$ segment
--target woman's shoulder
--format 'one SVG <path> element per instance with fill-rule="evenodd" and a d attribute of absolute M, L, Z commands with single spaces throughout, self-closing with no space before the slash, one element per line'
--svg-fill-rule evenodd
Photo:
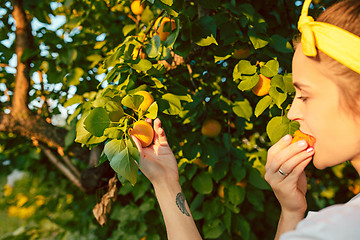
<path fill-rule="evenodd" d="M 291 239 L 322 239 L 326 240 L 337 239 L 359 239 L 360 233 L 360 195 L 357 195 L 347 203 L 343 204 L 338 204 L 327 207 L 317 212 L 309 212 L 306 218 L 299 222 L 296 229 L 293 231 L 283 234 L 280 239 L 282 240 Z"/>

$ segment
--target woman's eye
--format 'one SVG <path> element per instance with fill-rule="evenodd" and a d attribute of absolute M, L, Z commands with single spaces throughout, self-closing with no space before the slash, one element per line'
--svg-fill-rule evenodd
<path fill-rule="evenodd" d="M 307 97 L 305 97 L 299 96 L 301 97 L 296 97 L 299 99 L 304 102 L 307 100 Z"/>

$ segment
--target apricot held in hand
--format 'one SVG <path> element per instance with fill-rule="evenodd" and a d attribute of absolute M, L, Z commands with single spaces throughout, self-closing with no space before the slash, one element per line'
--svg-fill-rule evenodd
<path fill-rule="evenodd" d="M 309 147 L 313 147 L 316 141 L 316 139 L 312 136 L 304 133 L 299 130 L 298 130 L 296 131 L 295 131 L 293 139 L 292 138 L 292 143 L 302 140 L 305 140 L 307 143 Z"/>
<path fill-rule="evenodd" d="M 150 145 L 153 141 L 154 135 L 154 131 L 151 125 L 147 122 L 143 120 L 142 120 L 135 122 L 132 129 L 129 129 L 129 134 L 135 136 L 141 143 L 142 147 L 146 147 Z"/>

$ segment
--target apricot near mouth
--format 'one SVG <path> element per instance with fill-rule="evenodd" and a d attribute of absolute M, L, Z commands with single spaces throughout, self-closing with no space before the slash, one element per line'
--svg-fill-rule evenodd
<path fill-rule="evenodd" d="M 314 147 L 316 140 L 313 136 L 309 135 L 304 133 L 299 130 L 295 131 L 291 144 L 292 143 L 302 140 L 305 140 L 307 143 L 309 147 Z"/>

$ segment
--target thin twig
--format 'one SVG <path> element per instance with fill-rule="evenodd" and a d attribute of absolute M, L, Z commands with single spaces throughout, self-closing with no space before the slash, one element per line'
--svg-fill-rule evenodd
<path fill-rule="evenodd" d="M 83 192 L 85 192 L 85 190 L 82 185 L 79 179 L 60 161 L 59 160 L 51 150 L 44 145 L 40 143 L 39 142 L 39 146 L 44 153 L 47 157 L 63 174 L 79 189 Z"/>
<path fill-rule="evenodd" d="M 190 78 L 190 80 L 195 89 L 197 89 L 197 87 L 193 80 L 193 75 L 192 74 L 193 72 L 191 67 L 190 64 L 186 64 L 189 74 Z"/>

